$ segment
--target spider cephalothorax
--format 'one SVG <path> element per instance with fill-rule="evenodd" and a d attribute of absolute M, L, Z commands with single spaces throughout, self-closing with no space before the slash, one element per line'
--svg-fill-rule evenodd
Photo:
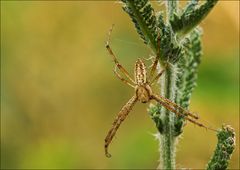
<path fill-rule="evenodd" d="M 158 80 L 164 72 L 164 69 L 160 72 L 154 77 L 159 59 L 159 52 L 158 52 L 150 71 L 149 76 L 147 73 L 146 67 L 142 60 L 140 59 L 137 60 L 135 66 L 134 74 L 135 80 L 132 79 L 129 74 L 118 61 L 116 57 L 111 49 L 109 45 L 110 36 L 112 29 L 112 27 L 109 32 L 109 38 L 106 43 L 106 47 L 109 53 L 112 57 L 115 64 L 115 68 L 114 72 L 117 77 L 122 81 L 135 89 L 135 93 L 132 97 L 122 108 L 115 119 L 113 123 L 112 127 L 109 131 L 105 139 L 105 155 L 108 157 L 112 156 L 108 152 L 108 147 L 116 133 L 117 130 L 123 121 L 124 121 L 128 114 L 132 109 L 135 103 L 138 101 L 142 103 L 146 103 L 151 100 L 155 100 L 167 109 L 174 113 L 178 115 L 184 116 L 185 119 L 201 127 L 209 128 L 195 120 L 198 119 L 198 116 L 184 109 L 176 104 L 170 100 L 159 95 L 157 95 L 152 91 L 151 86 L 154 82 Z M 128 80 L 122 77 L 117 71 L 117 68 L 124 75 L 128 78 Z"/>

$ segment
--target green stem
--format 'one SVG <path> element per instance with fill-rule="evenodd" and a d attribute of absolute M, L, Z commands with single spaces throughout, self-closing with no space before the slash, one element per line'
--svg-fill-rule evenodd
<path fill-rule="evenodd" d="M 158 168 L 165 169 L 175 169 L 175 153 L 176 149 L 175 142 L 176 144 L 176 139 L 174 135 L 174 116 L 176 116 L 167 109 L 163 108 L 162 107 L 161 115 L 160 119 L 161 119 L 163 127 L 163 133 L 160 133 L 160 167 Z M 161 95 L 171 100 L 171 101 L 175 101 L 176 78 L 176 71 L 174 70 L 174 66 L 170 65 L 169 65 L 164 69 L 166 69 L 164 77 L 162 78 L 160 83 L 161 89 Z M 166 4 L 167 10 L 167 20 L 168 22 L 172 18 L 174 13 L 177 12 L 178 8 L 178 4 L 177 0 L 168 0 Z"/>
<path fill-rule="evenodd" d="M 165 169 L 175 169 L 175 149 L 176 151 L 175 142 L 175 138 L 173 133 L 174 121 L 174 114 L 172 113 L 168 110 L 164 108 L 162 108 L 161 114 L 160 118 L 163 124 L 163 133 L 160 134 L 160 168 Z M 166 69 L 165 75 L 161 80 L 161 95 L 173 101 L 174 101 L 175 96 L 175 92 L 174 88 L 176 83 L 174 67 L 169 65 Z"/>

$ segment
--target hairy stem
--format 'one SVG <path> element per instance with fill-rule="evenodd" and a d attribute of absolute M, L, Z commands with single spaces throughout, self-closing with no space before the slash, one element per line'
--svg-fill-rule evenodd
<path fill-rule="evenodd" d="M 168 110 L 164 108 L 162 108 L 161 116 L 161 120 L 163 125 L 163 133 L 160 134 L 160 164 L 159 168 L 164 169 L 175 169 L 175 157 L 176 145 L 175 147 L 176 139 L 174 133 L 174 117 L 175 117 L 174 113 L 173 113 Z M 176 77 L 176 72 L 174 69 L 174 65 L 168 65 L 166 68 L 165 74 L 163 78 L 161 79 L 160 83 L 161 91 L 161 95 L 171 100 L 171 101 L 175 101 Z M 175 0 L 170 0 L 166 2 L 167 12 L 167 21 L 168 21 L 172 18 L 174 13 L 177 12 L 178 2 Z"/>
<path fill-rule="evenodd" d="M 165 169 L 175 169 L 175 149 L 176 151 L 175 142 L 175 137 L 173 133 L 174 119 L 175 115 L 168 110 L 164 108 L 162 108 L 161 114 L 161 118 L 163 126 L 163 133 L 160 134 L 160 167 L 158 168 Z M 174 67 L 169 65 L 166 69 L 165 75 L 161 80 L 161 95 L 173 101 L 174 101 L 175 96 L 175 92 L 174 88 L 176 83 Z"/>

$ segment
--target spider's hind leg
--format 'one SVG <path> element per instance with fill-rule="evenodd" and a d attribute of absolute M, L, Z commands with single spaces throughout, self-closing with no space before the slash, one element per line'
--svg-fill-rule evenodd
<path fill-rule="evenodd" d="M 190 118 L 185 114 L 183 114 L 176 109 L 178 108 L 174 108 L 173 105 L 169 105 L 169 103 L 163 100 L 164 99 L 159 96 L 155 94 L 154 94 L 150 97 L 153 99 L 158 102 L 167 109 L 172 112 L 176 114 L 176 115 L 180 115 L 184 116 L 185 119 L 198 126 L 201 127 L 214 131 L 218 131 L 210 127 L 203 125 L 205 124 L 200 123 L 195 120 Z"/>
<path fill-rule="evenodd" d="M 189 116 L 195 119 L 199 119 L 199 116 L 198 115 L 187 110 L 178 105 L 170 100 L 161 96 L 158 97 L 160 97 L 168 104 L 175 108 L 177 111 L 178 109 L 180 113 L 181 112 L 183 115 L 188 116 Z"/>

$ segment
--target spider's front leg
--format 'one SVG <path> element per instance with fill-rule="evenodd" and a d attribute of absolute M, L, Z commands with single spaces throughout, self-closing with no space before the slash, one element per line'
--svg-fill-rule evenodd
<path fill-rule="evenodd" d="M 114 25 L 113 25 L 109 31 L 108 40 L 106 42 L 106 47 L 110 55 L 113 59 L 113 60 L 117 67 L 134 85 L 135 83 L 135 82 L 130 76 L 126 69 L 124 69 L 124 68 L 118 61 L 112 50 L 110 46 L 110 38 L 112 30 Z"/>
<path fill-rule="evenodd" d="M 156 77 L 151 80 L 150 81 L 150 85 L 154 84 L 154 82 L 158 80 L 164 72 L 166 70 L 163 70 L 157 74 Z"/>
<path fill-rule="evenodd" d="M 149 78 L 150 80 L 153 76 L 157 68 L 157 65 L 160 58 L 160 36 L 158 36 L 157 41 L 157 45 L 158 43 L 157 48 L 157 54 L 154 61 L 150 71 L 150 75 Z"/>
<path fill-rule="evenodd" d="M 154 61 L 152 66 L 150 72 L 149 78 L 148 78 L 150 82 L 150 86 L 151 85 L 161 77 L 161 76 L 164 72 L 167 65 L 168 64 L 165 64 L 164 69 L 160 72 L 154 77 L 153 77 L 156 71 L 157 67 L 160 57 L 160 36 L 158 36 L 157 44 L 158 44 L 157 50 L 157 54 Z"/>
<path fill-rule="evenodd" d="M 105 139 L 105 154 L 107 157 L 111 157 L 111 154 L 108 153 L 108 147 L 116 133 L 118 129 L 121 124 L 125 119 L 129 113 L 132 109 L 137 100 L 137 96 L 135 95 L 126 103 L 118 114 L 113 123 L 112 127 L 109 131 Z"/>
<path fill-rule="evenodd" d="M 121 76 L 117 71 L 117 66 L 115 66 L 114 72 L 117 77 L 123 82 L 132 87 L 135 88 L 135 84 L 133 85 L 128 81 Z"/>

